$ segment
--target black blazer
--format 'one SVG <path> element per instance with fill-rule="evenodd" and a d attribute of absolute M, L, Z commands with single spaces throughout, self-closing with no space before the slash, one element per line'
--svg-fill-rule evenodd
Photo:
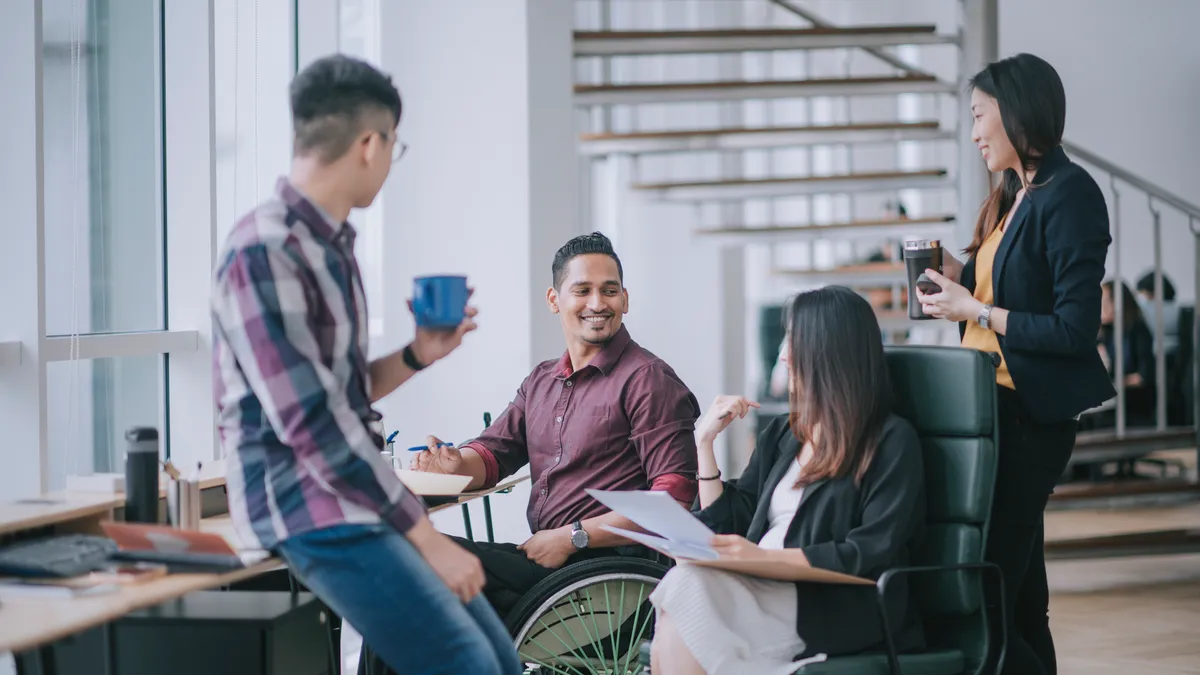
<path fill-rule="evenodd" d="M 999 345 L 1020 398 L 1035 421 L 1048 423 L 1066 420 L 1116 395 L 1096 348 L 1100 325 L 1101 284 L 1105 275 L 1105 262 L 1111 239 L 1104 195 L 1086 170 L 1070 161 L 1060 146 L 1046 154 L 1034 180 L 1002 238 L 993 263 L 994 306 L 1008 310 L 1007 334 L 998 336 Z M 973 255 L 962 270 L 962 286 L 975 292 L 975 260 Z M 960 334 L 965 332 L 965 322 L 960 325 Z"/>
<path fill-rule="evenodd" d="M 812 566 L 876 580 L 886 569 L 907 565 L 924 529 L 926 510 L 922 453 L 917 434 L 908 422 L 893 414 L 887 421 L 879 448 L 859 487 L 852 476 L 815 482 L 807 487 L 785 537 L 785 548 L 801 548 Z M 773 492 L 801 448 L 784 415 L 774 419 L 762 433 L 747 467 L 738 479 L 725 482 L 722 497 L 696 515 L 718 534 L 738 534 L 757 544 L 767 530 L 769 506 Z M 849 586 L 798 582 L 797 634 L 807 643 L 803 657 L 824 653 L 833 656 L 883 648 L 883 635 L 873 586 Z M 906 586 L 899 584 L 889 590 L 887 610 L 899 650 L 921 649 L 925 643 L 917 611 Z"/>

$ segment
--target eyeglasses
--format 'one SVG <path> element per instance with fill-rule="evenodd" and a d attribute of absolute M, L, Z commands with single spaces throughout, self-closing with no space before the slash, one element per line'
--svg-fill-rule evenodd
<path fill-rule="evenodd" d="M 387 142 L 390 138 L 394 141 L 391 159 L 392 163 L 396 163 L 404 156 L 408 149 L 408 144 L 398 139 L 393 132 L 377 131 L 378 134 L 383 142 Z"/>

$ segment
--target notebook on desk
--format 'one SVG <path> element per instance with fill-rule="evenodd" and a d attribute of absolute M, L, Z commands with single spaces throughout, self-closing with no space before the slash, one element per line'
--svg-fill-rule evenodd
<path fill-rule="evenodd" d="M 228 571 L 245 567 L 243 560 L 222 536 L 218 534 L 172 528 L 167 526 L 116 522 L 101 522 L 101 526 L 105 534 L 117 544 L 119 549 L 111 558 L 122 560 L 163 563 L 176 572 Z"/>

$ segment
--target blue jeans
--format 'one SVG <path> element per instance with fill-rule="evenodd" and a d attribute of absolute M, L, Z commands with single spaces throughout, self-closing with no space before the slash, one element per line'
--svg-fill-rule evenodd
<path fill-rule="evenodd" d="M 512 640 L 497 615 L 481 594 L 465 605 L 449 589 L 405 537 L 384 524 L 367 525 L 341 525 L 291 537 L 279 545 L 279 552 L 299 580 L 362 634 L 365 643 L 396 672 L 415 675 L 477 673 L 481 675 L 512 675 L 522 673 Z"/>

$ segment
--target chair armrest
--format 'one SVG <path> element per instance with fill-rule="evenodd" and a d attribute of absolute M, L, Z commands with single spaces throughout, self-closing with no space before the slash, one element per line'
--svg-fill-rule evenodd
<path fill-rule="evenodd" d="M 884 633 L 890 672 L 894 675 L 901 675 L 899 661 L 886 611 L 885 597 L 888 586 L 894 578 L 913 575 L 967 571 L 981 571 L 994 578 L 1000 615 L 1000 648 L 994 672 L 1001 672 L 1007 647 L 1007 620 L 1004 599 L 1004 581 L 999 567 L 993 563 L 977 562 L 935 566 L 918 566 L 893 568 L 885 571 L 876 582 L 878 604 Z M 990 655 L 992 650 L 992 633 L 990 625 L 985 618 L 985 637 L 987 654 Z M 987 658 L 975 675 L 980 675 L 986 666 Z M 986 602 L 982 605 L 986 613 Z"/>

